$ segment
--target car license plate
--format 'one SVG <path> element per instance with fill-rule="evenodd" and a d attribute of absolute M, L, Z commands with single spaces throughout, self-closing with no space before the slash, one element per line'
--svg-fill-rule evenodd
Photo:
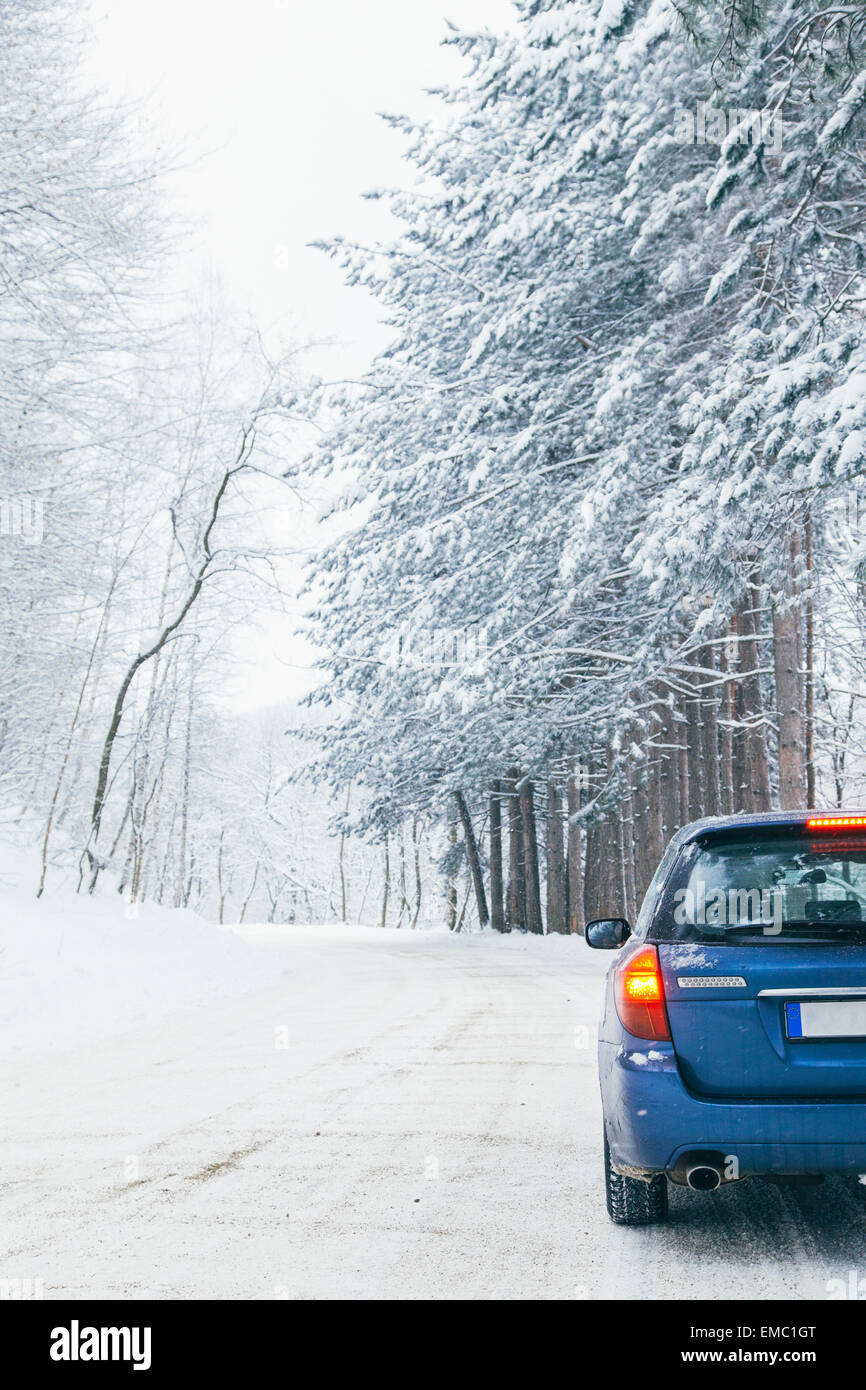
<path fill-rule="evenodd" d="M 866 999 L 854 1000 L 812 1001 L 787 1002 L 785 1006 L 787 1035 L 789 1039 L 852 1038 L 866 1037 Z"/>

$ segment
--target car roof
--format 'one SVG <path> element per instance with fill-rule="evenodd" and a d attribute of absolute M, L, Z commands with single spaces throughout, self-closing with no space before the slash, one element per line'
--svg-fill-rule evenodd
<path fill-rule="evenodd" d="M 680 828 L 671 839 L 671 844 L 684 845 L 693 841 L 709 830 L 714 830 L 798 826 L 815 817 L 866 817 L 866 811 L 856 810 L 840 810 L 832 808 L 828 810 L 777 811 L 709 817 L 705 817 Z"/>

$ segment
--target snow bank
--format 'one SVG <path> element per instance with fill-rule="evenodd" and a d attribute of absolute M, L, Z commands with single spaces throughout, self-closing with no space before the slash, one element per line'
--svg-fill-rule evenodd
<path fill-rule="evenodd" d="M 0 1050 L 2 1058 L 65 1051 L 159 1020 L 178 1008 L 234 994 L 277 980 L 286 968 L 284 959 L 256 949 L 231 930 L 209 925 L 189 911 L 163 909 L 149 904 L 127 906 L 109 884 L 94 897 L 76 894 L 71 886 L 53 887 L 37 902 L 34 893 L 39 871 L 31 855 L 6 847 L 0 850 Z"/>

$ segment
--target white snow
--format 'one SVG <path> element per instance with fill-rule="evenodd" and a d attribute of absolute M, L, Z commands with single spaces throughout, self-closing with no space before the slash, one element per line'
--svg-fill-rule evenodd
<path fill-rule="evenodd" d="M 718 965 L 718 958 L 710 959 L 702 948 L 693 943 L 683 943 L 670 948 L 669 955 L 669 963 L 672 969 L 700 968 Z"/>
<path fill-rule="evenodd" d="M 709 1196 L 674 1190 L 670 1225 L 638 1231 L 612 1227 L 604 1209 L 595 1035 L 604 973 L 612 958 L 575 938 L 470 936 L 350 927 L 249 927 L 240 938 L 166 911 L 128 920 L 104 902 L 23 903 L 10 893 L 4 952 L 4 1012 L 0 1096 L 5 1142 L 4 1182 L 0 1189 L 0 1280 L 3 1287 L 42 1288 L 45 1298 L 416 1299 L 823 1298 L 828 1278 L 866 1264 L 866 1223 L 848 1188 L 833 1185 L 796 1195 L 746 1182 Z M 10 1010 L 9 982 L 20 992 Z"/>
<path fill-rule="evenodd" d="M 89 1046 L 108 1036 L 153 1023 L 180 1008 L 234 994 L 274 979 L 274 962 L 252 948 L 234 932 L 212 926 L 189 912 L 125 903 L 107 882 L 97 896 L 76 893 L 70 882 L 63 888 L 54 887 L 39 901 L 34 897 L 39 867 L 31 853 L 6 848 L 0 855 L 0 892 L 4 909 L 0 918 L 0 1054 L 5 1058 L 43 1053 L 63 1054 L 68 1049 Z"/>

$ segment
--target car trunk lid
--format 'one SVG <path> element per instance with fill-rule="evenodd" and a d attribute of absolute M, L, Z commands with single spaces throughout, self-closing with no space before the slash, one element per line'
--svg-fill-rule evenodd
<path fill-rule="evenodd" d="M 660 943 L 658 948 L 673 1044 L 685 1084 L 698 1095 L 747 1099 L 798 1097 L 866 1097 L 866 941 L 849 942 L 746 944 L 728 941 L 717 944 Z"/>

